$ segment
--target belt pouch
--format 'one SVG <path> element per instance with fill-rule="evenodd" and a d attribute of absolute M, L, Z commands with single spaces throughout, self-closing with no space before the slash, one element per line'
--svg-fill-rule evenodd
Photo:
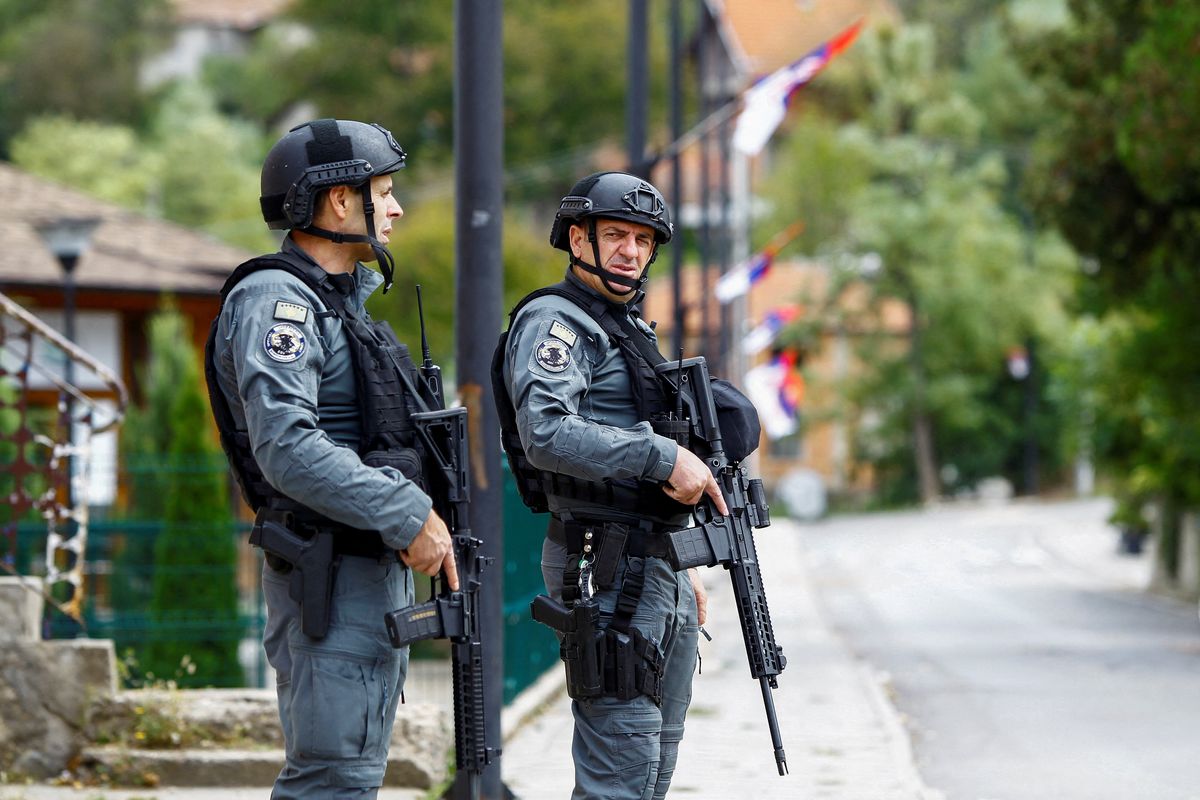
<path fill-rule="evenodd" d="M 616 572 L 622 556 L 625 554 L 629 531 L 628 526 L 613 522 L 609 522 L 602 525 L 600 540 L 593 565 L 593 577 L 597 586 L 603 590 L 611 589 L 615 583 Z"/>
<path fill-rule="evenodd" d="M 612 668 L 611 672 L 613 683 L 611 691 L 618 699 L 627 700 L 634 698 L 639 694 L 636 678 L 636 656 L 633 646 L 633 642 L 629 635 L 615 631 L 610 628 L 608 632 L 608 645 L 611 650 Z"/>

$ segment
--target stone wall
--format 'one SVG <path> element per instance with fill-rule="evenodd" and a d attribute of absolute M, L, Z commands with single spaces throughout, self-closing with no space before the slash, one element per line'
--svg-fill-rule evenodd
<path fill-rule="evenodd" d="M 0 577 L 0 769 L 39 778 L 58 775 L 84 746 L 89 712 L 94 702 L 113 697 L 116 691 L 116 664 L 112 641 L 86 639 L 41 641 L 40 634 L 44 604 L 41 581 L 34 578 Z"/>
<path fill-rule="evenodd" d="M 0 771 L 38 779 L 56 777 L 69 769 L 84 779 L 102 773 L 119 781 L 122 773 L 154 772 L 165 785 L 218 785 L 224 779 L 268 786 L 284 761 L 274 690 L 118 690 L 115 655 L 112 641 L 83 639 L 42 641 L 40 635 L 44 604 L 38 579 L 2 577 L 0 581 Z M 429 788 L 444 780 L 453 737 L 449 712 L 432 705 L 416 703 L 402 707 L 394 726 L 387 777 L 387 785 Z M 218 773 L 203 767 L 197 756 L 225 758 Z"/>

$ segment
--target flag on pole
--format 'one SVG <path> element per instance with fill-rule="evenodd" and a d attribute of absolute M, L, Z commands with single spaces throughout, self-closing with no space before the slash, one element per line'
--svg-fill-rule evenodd
<path fill-rule="evenodd" d="M 733 147 L 745 155 L 754 156 L 760 152 L 785 117 L 790 100 L 796 91 L 809 82 L 838 54 L 852 43 L 863 25 L 863 20 L 859 20 L 847 29 L 798 60 L 762 78 L 746 91 L 744 107 L 738 119 L 733 139 Z"/>
<path fill-rule="evenodd" d="M 752 285 L 762 278 L 771 267 L 775 256 L 775 250 L 767 248 L 747 261 L 735 267 L 720 278 L 714 286 L 714 294 L 721 304 L 726 304 L 746 293 Z"/>
<path fill-rule="evenodd" d="M 753 356 L 772 344 L 784 327 L 796 318 L 802 309 L 797 305 L 787 305 L 769 311 L 762 320 L 743 340 L 742 345 L 743 353 L 749 356 Z"/>
<path fill-rule="evenodd" d="M 773 237 L 763 250 L 746 261 L 736 266 L 720 277 L 714 286 L 714 294 L 721 304 L 726 304 L 748 292 L 751 286 L 762 278 L 772 266 L 775 257 L 780 250 L 796 238 L 804 230 L 804 222 L 798 220 Z"/>
<path fill-rule="evenodd" d="M 803 398 L 803 378 L 796 369 L 796 353 L 786 352 L 770 361 L 759 365 L 747 371 L 744 380 L 745 392 L 758 411 L 762 427 L 770 440 L 779 439 L 796 433 L 799 427 L 799 408 Z"/>

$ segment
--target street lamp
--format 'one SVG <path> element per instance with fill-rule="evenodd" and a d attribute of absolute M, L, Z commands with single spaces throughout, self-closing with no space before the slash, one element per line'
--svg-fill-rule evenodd
<path fill-rule="evenodd" d="M 33 224 L 34 228 L 49 251 L 58 259 L 64 275 L 63 288 L 63 307 L 64 335 L 67 340 L 75 343 L 75 283 L 74 272 L 80 258 L 90 245 L 92 237 L 101 220 L 94 218 L 80 218 L 65 217 Z M 66 384 L 73 384 L 73 361 L 68 357 L 65 362 L 63 376 Z"/>
<path fill-rule="evenodd" d="M 49 251 L 59 260 L 63 273 L 63 335 L 69 341 L 75 344 L 75 281 L 74 272 L 80 258 L 90 245 L 93 234 L 101 221 L 96 218 L 63 217 L 34 224 L 35 230 Z M 66 438 L 68 445 L 73 445 L 74 422 L 73 417 L 74 363 L 70 353 L 65 353 L 62 376 L 66 388 L 63 393 L 65 402 Z M 73 509 L 76 494 L 73 485 L 75 478 L 74 461 L 70 446 L 66 455 L 67 478 L 66 491 L 66 506 Z"/>

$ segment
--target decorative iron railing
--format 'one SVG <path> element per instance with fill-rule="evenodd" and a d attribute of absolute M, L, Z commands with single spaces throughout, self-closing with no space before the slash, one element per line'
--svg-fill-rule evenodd
<path fill-rule="evenodd" d="M 21 575 L 16 559 L 18 524 L 37 517 L 46 527 L 44 592 L 49 600 L 64 613 L 81 622 L 90 488 L 89 473 L 95 436 L 113 429 L 122 421 L 129 398 L 124 384 L 112 370 L 0 292 L 0 493 L 7 501 L 0 513 L 0 568 L 12 575 Z"/>

